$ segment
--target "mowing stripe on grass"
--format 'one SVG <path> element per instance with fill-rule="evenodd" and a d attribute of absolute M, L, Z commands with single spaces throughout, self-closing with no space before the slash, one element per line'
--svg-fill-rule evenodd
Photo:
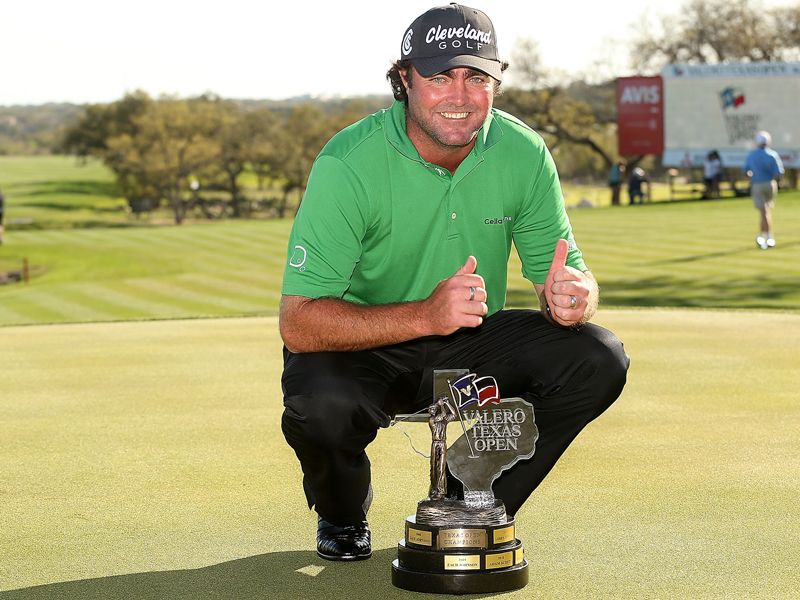
<path fill-rule="evenodd" d="M 179 279 L 170 281 L 161 281 L 153 279 L 143 279 L 128 282 L 139 289 L 151 291 L 155 295 L 166 295 L 172 298 L 180 300 L 182 304 L 200 307 L 209 314 L 244 313 L 251 313 L 266 310 L 265 304 L 246 300 L 240 294 L 232 294 L 223 289 L 196 286 L 191 282 L 183 281 Z"/>
<path fill-rule="evenodd" d="M 214 277 L 208 274 L 195 273 L 181 276 L 181 281 L 194 284 L 210 293 L 224 293 L 243 298 L 252 298 L 261 301 L 268 301 L 270 306 L 280 299 L 280 286 L 270 287 L 261 283 L 254 283 L 254 278 L 239 277 L 235 278 L 229 276 L 221 277 Z"/>
<path fill-rule="evenodd" d="M 91 309 L 78 305 L 72 304 L 68 301 L 61 302 L 61 289 L 59 289 L 57 295 L 43 290 L 36 290 L 25 294 L 24 301 L 12 304 L 11 309 L 17 313 L 23 315 L 23 323 L 35 323 L 39 322 L 46 323 L 71 322 L 79 320 L 81 315 L 90 321 Z"/>
<path fill-rule="evenodd" d="M 136 288 L 129 285 L 124 281 L 113 281 L 105 283 L 93 283 L 81 284 L 82 288 L 86 289 L 89 294 L 106 302 L 115 304 L 121 307 L 119 319 L 127 311 L 133 311 L 139 314 L 141 318 L 157 318 L 162 314 L 167 314 L 175 317 L 187 315 L 182 303 L 173 302 L 169 297 L 165 301 L 161 301 L 149 292 L 144 293 Z"/>
<path fill-rule="evenodd" d="M 34 269 L 30 286 L 0 286 L 0 324 L 29 323 L 40 317 L 46 321 L 130 318 L 131 313 L 148 318 L 226 314 L 248 312 L 277 311 L 290 221 L 225 222 L 182 226 L 49 231 L 11 231 L 0 251 L 0 268 L 18 269 L 26 256 Z M 602 303 L 607 306 L 677 306 L 800 309 L 800 231 L 791 224 L 800 221 L 800 192 L 779 196 L 778 247 L 767 252 L 756 249 L 752 239 L 756 214 L 747 200 L 662 204 L 569 212 L 576 236 L 601 286 Z M 84 309 L 74 305 L 83 301 L 75 294 L 65 296 L 74 304 L 58 305 L 59 287 L 96 282 L 112 288 L 118 296 L 93 303 L 88 297 Z M 530 284 L 521 276 L 519 259 L 512 253 L 508 274 L 510 306 L 535 306 L 537 302 Z M 159 284 L 141 286 L 135 282 L 154 278 Z M 47 311 L 41 302 L 52 302 Z"/>
<path fill-rule="evenodd" d="M 152 298 L 160 302 L 175 305 L 176 314 L 206 316 L 224 314 L 227 303 L 216 298 L 210 297 L 184 290 L 169 282 L 146 279 L 127 280 L 117 289 L 123 289 L 133 295 L 140 295 L 147 298 Z"/>

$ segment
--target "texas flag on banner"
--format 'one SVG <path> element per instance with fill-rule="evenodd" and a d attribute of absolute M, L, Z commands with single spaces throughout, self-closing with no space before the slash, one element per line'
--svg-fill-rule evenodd
<path fill-rule="evenodd" d="M 476 402 L 479 407 L 483 407 L 488 404 L 500 404 L 500 395 L 498 386 L 496 380 L 490 376 L 486 376 L 478 378 L 476 374 L 471 373 L 463 376 L 450 385 L 454 396 L 458 401 L 458 407 L 462 408 Z"/>
<path fill-rule="evenodd" d="M 745 93 L 739 88 L 728 86 L 720 92 L 720 97 L 722 105 L 724 109 L 731 108 L 736 108 L 745 103 Z"/>

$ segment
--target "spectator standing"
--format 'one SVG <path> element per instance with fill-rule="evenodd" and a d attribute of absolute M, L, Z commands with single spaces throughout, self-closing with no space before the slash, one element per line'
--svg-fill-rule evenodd
<path fill-rule="evenodd" d="M 608 184 L 611 190 L 611 205 L 616 206 L 620 205 L 620 192 L 625 173 L 625 161 L 620 160 L 611 167 L 608 178 Z"/>
<path fill-rule="evenodd" d="M 640 167 L 636 167 L 631 172 L 628 182 L 629 205 L 636 204 L 637 198 L 640 204 L 643 203 L 646 198 L 650 197 L 650 181 L 645 171 Z"/>
<path fill-rule="evenodd" d="M 772 209 L 774 205 L 774 198 L 777 193 L 777 181 L 784 172 L 784 168 L 779 155 L 771 147 L 771 134 L 766 131 L 759 131 L 755 136 L 756 148 L 749 153 L 745 161 L 744 170 L 750 179 L 752 200 L 755 207 L 759 212 L 760 220 L 760 232 L 756 238 L 756 243 L 763 251 L 776 245 L 772 227 Z"/>
<path fill-rule="evenodd" d="M 704 198 L 720 198 L 720 184 L 722 173 L 722 163 L 717 150 L 711 150 L 708 154 L 704 162 L 704 179 L 705 187 Z"/>

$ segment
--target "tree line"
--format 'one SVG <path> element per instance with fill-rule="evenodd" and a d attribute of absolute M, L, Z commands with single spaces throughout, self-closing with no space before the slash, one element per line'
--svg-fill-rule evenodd
<path fill-rule="evenodd" d="M 248 216 L 252 210 L 268 209 L 275 216 L 282 217 L 298 205 L 291 200 L 303 194 L 313 160 L 334 133 L 388 103 L 389 98 L 373 103 L 356 100 L 332 105 L 305 103 L 281 110 L 263 107 L 254 108 L 210 95 L 186 99 L 170 97 L 152 98 L 143 92 L 134 92 L 113 103 L 89 105 L 81 117 L 64 131 L 58 151 L 82 157 L 97 157 L 113 172 L 118 188 L 133 213 L 147 212 L 166 206 L 171 210 L 176 224 L 181 224 L 189 212 L 197 209 L 210 218 L 223 213 L 234 218 Z M 497 106 L 524 119 L 547 138 L 564 177 L 603 178 L 616 156 L 616 130 L 614 108 L 614 81 L 593 85 L 576 82 L 564 89 L 552 86 L 530 89 L 510 88 L 496 99 Z M 256 177 L 256 189 L 242 187 L 242 175 L 247 169 Z M 278 198 L 264 192 L 267 185 L 279 188 Z"/>
<path fill-rule="evenodd" d="M 236 102 L 208 95 L 187 99 L 168 97 L 154 99 L 142 92 L 134 92 L 113 103 L 90 105 L 80 119 L 64 132 L 62 150 L 80 157 L 98 157 L 114 173 L 118 187 L 133 212 L 150 211 L 165 203 L 172 212 L 176 224 L 183 222 L 189 208 L 198 202 L 202 192 L 210 190 L 223 191 L 227 196 L 226 206 L 232 217 L 244 217 L 252 205 L 240 183 L 240 176 L 248 168 L 256 175 L 259 190 L 263 190 L 266 182 L 278 183 L 281 193 L 278 199 L 269 202 L 277 217 L 283 217 L 289 208 L 291 192 L 304 190 L 312 162 L 325 143 L 335 132 L 372 111 L 363 101 L 353 101 L 338 105 L 327 111 L 311 103 L 300 104 L 286 111 L 278 111 L 267 108 L 246 109 Z"/>
<path fill-rule="evenodd" d="M 248 105 L 209 95 L 188 99 L 166 97 L 155 99 L 137 91 L 113 103 L 89 105 L 79 119 L 65 131 L 57 150 L 83 157 L 99 157 L 114 173 L 119 189 L 135 213 L 167 204 L 179 224 L 191 207 L 202 200 L 201 191 L 217 190 L 226 194 L 225 208 L 234 218 L 246 215 L 253 201 L 241 187 L 241 175 L 247 169 L 256 175 L 259 191 L 267 181 L 279 185 L 280 195 L 269 203 L 276 216 L 286 215 L 292 193 L 299 195 L 304 190 L 312 162 L 323 145 L 335 132 L 387 103 L 388 97 L 332 104 L 299 104 L 279 109 Z M 612 73 L 595 81 L 562 77 L 542 61 L 535 41 L 519 42 L 511 59 L 514 84 L 495 100 L 496 106 L 518 116 L 545 137 L 564 178 L 603 179 L 617 158 L 616 137 L 615 85 Z M 800 4 L 767 10 L 751 0 L 688 0 L 676 14 L 642 21 L 632 38 L 630 60 L 640 74 L 656 74 L 665 63 L 676 62 L 695 64 L 766 60 L 800 60 Z M 630 165 L 648 160 L 648 168 L 659 168 L 657 157 L 626 157 Z M 212 215 L 211 209 L 201 203 L 200 208 Z"/>

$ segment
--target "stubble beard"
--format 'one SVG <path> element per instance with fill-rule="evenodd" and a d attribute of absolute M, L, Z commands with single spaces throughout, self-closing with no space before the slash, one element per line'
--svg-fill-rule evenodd
<path fill-rule="evenodd" d="M 423 133 L 433 142 L 438 146 L 444 149 L 451 149 L 462 148 L 471 144 L 475 139 L 480 128 L 475 129 L 469 133 L 465 132 L 464 137 L 468 136 L 466 140 L 454 139 L 449 139 L 445 137 L 446 134 L 438 130 L 432 118 L 427 120 L 424 116 L 418 113 L 409 101 L 407 112 L 408 119 Z M 469 112 L 462 109 L 451 111 L 454 112 Z"/>

